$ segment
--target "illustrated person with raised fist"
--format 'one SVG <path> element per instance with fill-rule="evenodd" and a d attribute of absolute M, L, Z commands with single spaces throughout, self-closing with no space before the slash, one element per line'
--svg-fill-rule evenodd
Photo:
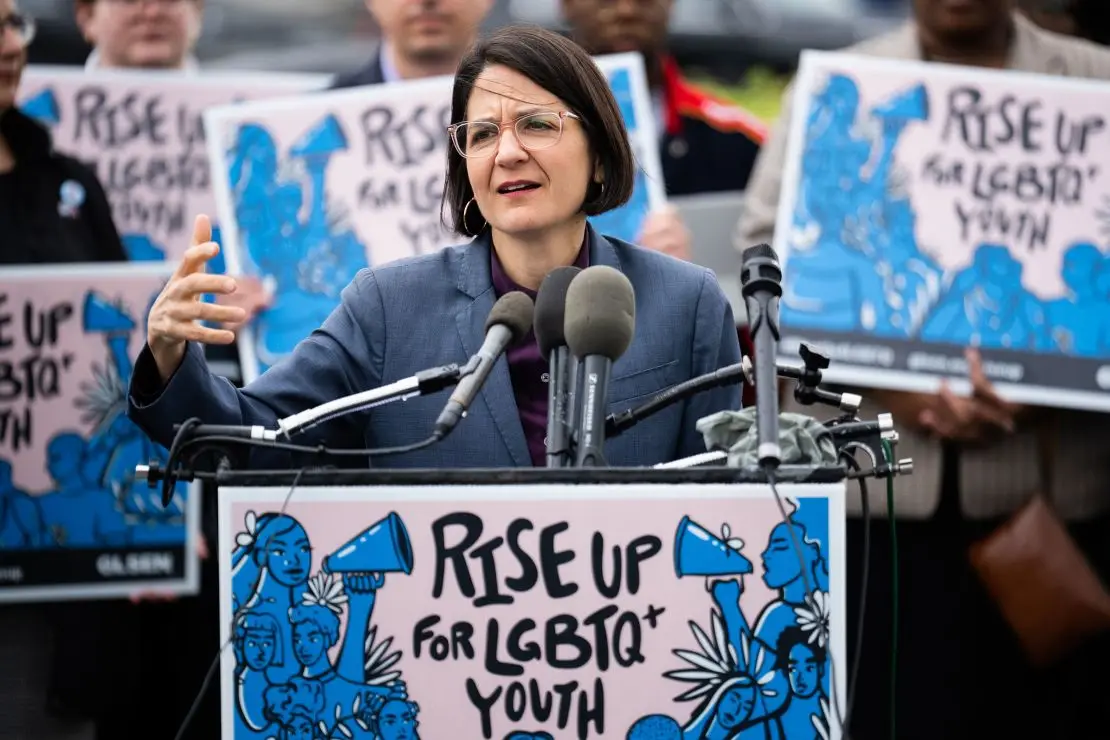
<path fill-rule="evenodd" d="M 199 324 L 244 319 L 242 308 L 202 302 L 205 295 L 231 296 L 237 289 L 233 278 L 207 274 L 203 267 L 218 255 L 207 218 L 198 216 L 191 246 L 150 312 L 147 344 L 137 361 L 130 391 L 130 416 L 156 440 L 171 443 L 175 425 L 194 417 L 211 424 L 276 426 L 278 419 L 344 396 L 385 385 L 429 368 L 465 363 L 483 344 L 486 320 L 499 297 L 518 292 L 534 298 L 543 279 L 556 267 L 579 266 L 582 277 L 630 286 L 627 303 L 613 318 L 627 332 L 627 344 L 617 350 L 607 397 L 618 406 L 739 361 L 739 347 L 730 306 L 711 271 L 596 233 L 586 218 L 615 209 L 630 198 L 636 167 L 617 103 L 603 75 L 585 51 L 560 35 L 539 29 L 509 27 L 475 44 L 458 65 L 452 97 L 445 202 L 454 229 L 474 237 L 469 243 L 361 271 L 343 291 L 341 304 L 289 357 L 240 390 L 213 375 L 205 365 L 202 345 L 231 342 L 232 332 Z M 390 467 L 505 467 L 545 465 L 548 365 L 528 328 L 522 328 L 461 422 L 467 431 L 446 436 L 433 446 L 383 458 Z M 695 421 L 714 412 L 741 405 L 736 386 L 695 396 L 654 416 L 607 444 L 605 454 L 611 466 L 644 466 L 705 451 Z M 336 418 L 293 437 L 296 442 L 340 448 L 393 448 L 430 438 L 447 396 L 438 394 Z M 252 466 L 298 467 L 288 453 L 254 447 L 248 460 Z M 666 300 L 635 301 L 661 285 L 667 285 Z"/>

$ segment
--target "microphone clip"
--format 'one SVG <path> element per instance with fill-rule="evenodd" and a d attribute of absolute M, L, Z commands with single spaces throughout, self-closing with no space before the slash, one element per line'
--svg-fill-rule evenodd
<path fill-rule="evenodd" d="M 844 412 L 846 419 L 855 416 L 862 403 L 862 397 L 853 393 L 838 393 L 826 390 L 820 387 L 823 377 L 822 372 L 830 366 L 830 358 L 806 343 L 800 343 L 799 354 L 803 362 L 803 367 L 779 367 L 779 376 L 796 380 L 793 393 L 795 401 L 801 405 L 812 405 L 820 403 L 837 408 Z"/>

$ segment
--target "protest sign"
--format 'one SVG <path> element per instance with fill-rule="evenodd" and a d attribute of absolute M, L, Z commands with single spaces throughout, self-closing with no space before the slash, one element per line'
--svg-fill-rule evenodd
<path fill-rule="evenodd" d="M 150 590 L 171 593 L 195 593 L 197 587 L 196 524 L 197 497 L 186 484 L 178 484 L 169 507 L 162 507 L 161 492 L 134 478 L 135 466 L 157 460 L 164 464 L 167 454 L 127 418 L 127 392 L 134 361 L 145 341 L 145 316 L 169 274 L 167 264 L 144 265 L 19 267 L 0 269 L 0 602 L 103 598 Z"/>
<path fill-rule="evenodd" d="M 204 114 L 213 171 L 224 174 L 213 182 L 230 271 L 260 276 L 274 294 L 273 303 L 241 335 L 239 350 L 245 382 L 286 356 L 338 306 L 340 292 L 361 268 L 433 251 L 468 239 L 444 227 L 441 208 L 447 154 L 452 78 L 443 77 L 331 92 L 311 97 L 255 102 L 209 110 Z M 637 53 L 597 59 L 619 103 L 641 168 L 632 200 L 622 208 L 594 219 L 601 232 L 633 241 L 648 210 L 663 203 L 664 194 L 655 127 L 642 59 Z"/>
<path fill-rule="evenodd" d="M 215 214 L 205 142 L 202 111 L 211 106 L 323 88 L 329 77 L 321 75 L 218 74 L 153 71 L 95 70 L 30 65 L 23 74 L 18 104 L 22 111 L 50 128 L 55 149 L 91 165 L 106 192 L 130 260 L 176 260 L 189 245 L 195 214 Z M 84 200 L 84 192 L 61 192 L 60 199 Z M 79 207 L 80 201 L 65 204 Z"/>
<path fill-rule="evenodd" d="M 843 484 L 779 485 L 791 524 L 786 525 L 766 485 L 557 485 L 313 487 L 225 488 L 221 491 L 219 556 L 223 636 L 223 739 L 256 737 L 529 739 L 612 738 L 639 740 L 695 738 L 840 738 L 833 697 L 845 698 L 844 539 Z M 802 552 L 791 547 L 791 528 Z"/>
<path fill-rule="evenodd" d="M 964 347 L 979 347 L 987 375 L 1010 401 L 1058 407 L 1110 410 L 1110 179 L 1110 134 L 1106 124 L 1110 87 L 1107 83 L 964 67 L 806 52 L 796 82 L 793 115 L 775 245 L 784 260 L 783 352 L 794 355 L 801 341 L 817 340 L 834 360 L 825 377 L 838 382 L 911 391 L 934 391 L 946 377 L 958 391 L 968 389 Z"/>

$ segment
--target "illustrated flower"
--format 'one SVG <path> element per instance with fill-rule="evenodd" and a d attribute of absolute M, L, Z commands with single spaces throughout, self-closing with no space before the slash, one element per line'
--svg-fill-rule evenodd
<path fill-rule="evenodd" d="M 94 427 L 99 427 L 113 416 L 126 412 L 127 396 L 127 388 L 113 363 L 93 363 L 93 382 L 82 381 L 79 386 L 82 393 L 75 401 L 75 405 L 82 410 L 81 421 Z"/>
<path fill-rule="evenodd" d="M 821 708 L 821 716 L 814 712 L 810 716 L 810 721 L 817 733 L 817 737 L 821 740 L 831 740 L 832 736 L 831 729 L 833 725 L 830 710 L 830 705 L 828 699 L 821 697 L 819 700 Z"/>
<path fill-rule="evenodd" d="M 246 530 L 238 533 L 235 540 L 237 545 L 246 548 L 253 546 L 256 537 L 257 521 L 256 515 L 254 511 L 248 511 L 245 516 L 244 525 Z"/>
<path fill-rule="evenodd" d="M 808 633 L 807 640 L 810 644 L 815 643 L 824 648 L 828 639 L 829 629 L 829 610 L 828 595 L 824 592 L 816 591 L 806 596 L 806 605 L 793 608 L 799 627 L 804 633 Z"/>
<path fill-rule="evenodd" d="M 753 643 L 746 632 L 741 634 L 742 663 L 726 636 L 723 621 L 715 609 L 711 614 L 711 626 L 712 638 L 698 625 L 692 621 L 688 624 L 701 652 L 676 648 L 673 653 L 692 667 L 665 672 L 663 676 L 676 680 L 696 684 L 678 697 L 674 701 L 691 701 L 712 693 L 727 681 L 734 681 L 739 678 L 747 685 L 756 684 L 763 696 L 770 697 L 777 695 L 777 690 L 765 687 L 775 677 L 774 662 L 760 643 Z"/>
<path fill-rule="evenodd" d="M 731 537 L 731 531 L 730 526 L 726 523 L 722 523 L 721 528 L 721 540 L 730 548 L 738 552 L 743 549 L 745 543 L 740 537 Z"/>
<path fill-rule="evenodd" d="M 343 591 L 343 582 L 331 574 L 319 573 L 309 579 L 307 586 L 308 590 L 302 595 L 302 602 L 306 605 L 319 605 L 327 608 L 336 614 L 342 614 L 342 605 L 348 601 L 348 597 Z"/>

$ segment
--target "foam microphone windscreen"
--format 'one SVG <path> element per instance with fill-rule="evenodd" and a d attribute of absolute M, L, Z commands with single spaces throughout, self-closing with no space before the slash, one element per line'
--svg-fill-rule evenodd
<path fill-rule="evenodd" d="M 746 262 L 752 259 L 759 258 L 768 258 L 777 261 L 777 255 L 773 249 L 766 243 L 761 243 L 745 249 L 742 255 L 742 261 Z"/>
<path fill-rule="evenodd" d="M 557 268 L 549 273 L 542 282 L 537 293 L 535 304 L 534 322 L 536 338 L 543 357 L 548 358 L 553 349 L 566 344 L 564 329 L 564 313 L 568 289 L 572 281 L 582 270 L 578 267 L 570 266 Z"/>
<path fill-rule="evenodd" d="M 635 294 L 631 283 L 619 270 L 606 266 L 593 266 L 582 271 L 572 280 L 567 292 L 565 308 L 564 333 L 570 351 L 579 358 L 600 354 L 615 362 L 627 350 L 633 338 L 635 327 Z"/>
<path fill-rule="evenodd" d="M 522 292 L 514 291 L 505 294 L 495 303 L 488 316 L 485 326 L 487 334 L 492 326 L 499 324 L 506 326 L 512 333 L 512 343 L 520 342 L 532 328 L 534 309 L 534 304 L 531 298 Z"/>

